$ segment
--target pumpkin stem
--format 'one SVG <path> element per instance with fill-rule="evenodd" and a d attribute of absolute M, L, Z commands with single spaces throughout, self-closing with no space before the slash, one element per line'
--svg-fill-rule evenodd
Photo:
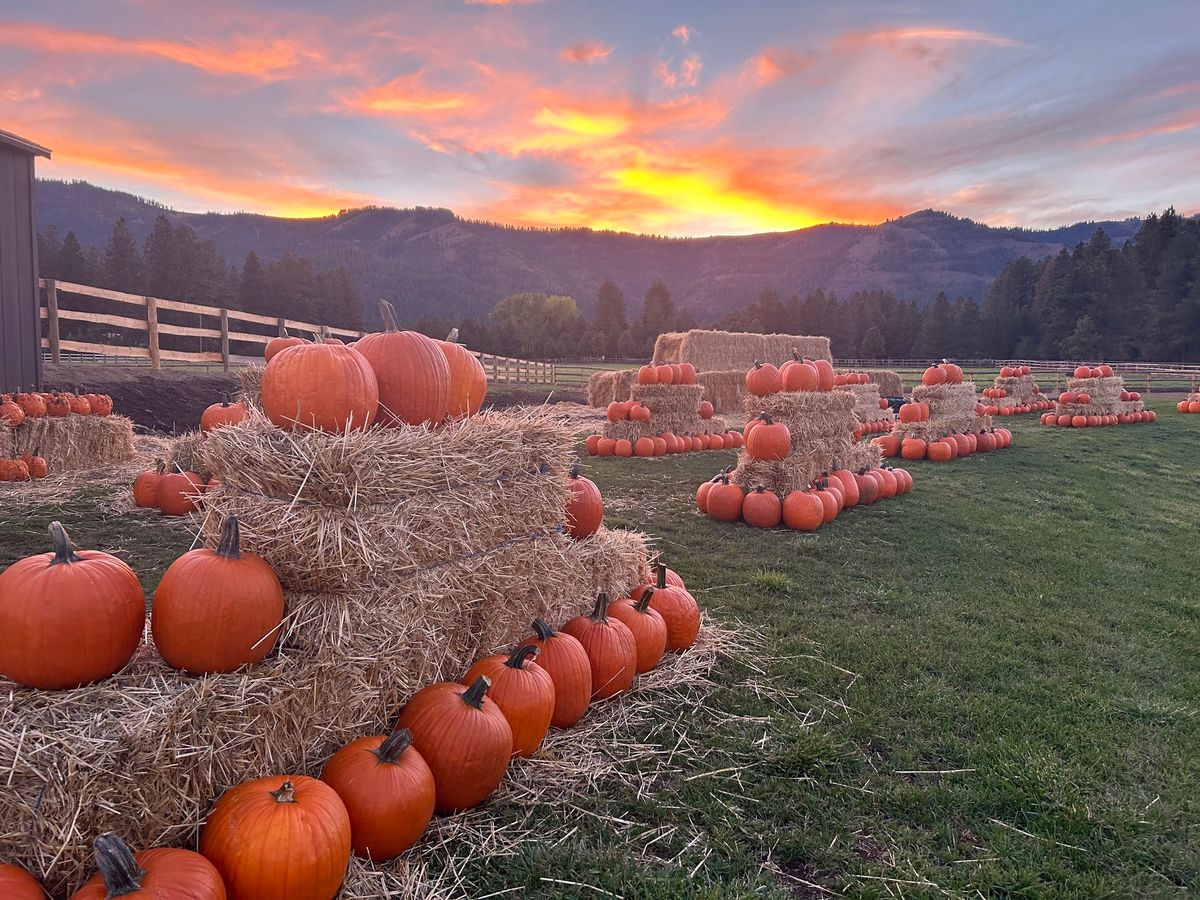
<path fill-rule="evenodd" d="M 646 613 L 652 596 L 656 588 L 652 586 L 645 586 L 641 596 L 633 605 L 634 609 L 642 613 Z"/>
<path fill-rule="evenodd" d="M 593 621 L 600 623 L 607 623 L 607 609 L 609 601 L 607 596 L 604 592 L 600 592 L 597 596 L 597 598 L 589 618 Z"/>
<path fill-rule="evenodd" d="M 757 417 L 762 420 L 767 426 L 773 424 L 773 419 L 769 414 L 764 412 Z"/>
<path fill-rule="evenodd" d="M 543 641 L 549 640 L 557 634 L 554 630 L 545 620 L 536 617 L 533 621 L 532 626 L 539 639 Z"/>
<path fill-rule="evenodd" d="M 75 552 L 65 528 L 57 521 L 53 521 L 49 527 L 49 532 L 51 536 L 53 550 L 55 555 L 50 565 L 81 562 L 80 558 Z"/>
<path fill-rule="evenodd" d="M 165 462 L 161 459 L 156 459 L 155 463 L 156 469 L 157 474 L 161 476 L 165 471 Z"/>
<path fill-rule="evenodd" d="M 536 645 L 526 644 L 520 646 L 513 651 L 505 662 L 506 666 L 516 669 L 524 669 L 525 661 L 534 659 L 540 651 Z"/>
<path fill-rule="evenodd" d="M 412 744 L 413 738 L 411 731 L 406 728 L 401 728 L 392 732 L 373 753 L 377 758 L 379 764 L 395 764 L 407 748 Z"/>
<path fill-rule="evenodd" d="M 399 330 L 396 320 L 394 306 L 389 302 L 380 298 L 379 305 L 379 309 L 386 331 L 390 332 L 394 332 Z"/>
<path fill-rule="evenodd" d="M 220 539 L 216 552 L 219 555 L 227 559 L 234 560 L 240 559 L 240 531 L 238 519 L 233 515 L 229 515 L 222 524 Z"/>
<path fill-rule="evenodd" d="M 226 408 L 230 406 L 231 399 L 231 395 L 227 392 L 222 392 L 222 407 Z"/>
<path fill-rule="evenodd" d="M 146 872 L 139 867 L 133 854 L 119 836 L 110 832 L 100 835 L 95 841 L 93 847 L 95 861 L 106 888 L 106 900 L 110 900 L 139 892 Z"/>
<path fill-rule="evenodd" d="M 573 462 L 569 471 L 569 477 L 573 479 L 578 479 L 580 476 L 580 472 L 579 465 L 578 461 Z"/>
<path fill-rule="evenodd" d="M 296 803 L 293 783 L 289 780 L 285 780 L 278 790 L 270 792 L 275 801 L 279 803 Z"/>
<path fill-rule="evenodd" d="M 475 680 L 461 696 L 463 701 L 469 705 L 477 709 L 481 709 L 487 690 L 491 687 L 492 681 L 486 675 L 480 675 Z"/>
<path fill-rule="evenodd" d="M 666 571 L 667 567 L 660 560 L 656 565 L 656 586 L 659 590 L 666 588 L 667 584 L 666 577 Z"/>

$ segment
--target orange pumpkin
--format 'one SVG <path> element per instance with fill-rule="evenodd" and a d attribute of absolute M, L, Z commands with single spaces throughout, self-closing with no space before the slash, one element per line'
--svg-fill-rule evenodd
<path fill-rule="evenodd" d="M 922 378 L 922 383 L 927 386 L 933 386 L 946 383 L 947 379 L 947 374 L 945 370 L 937 366 L 931 366 L 924 371 Z"/>
<path fill-rule="evenodd" d="M 899 436 L 895 434 L 887 434 L 878 438 L 872 439 L 871 443 L 879 446 L 884 457 L 894 457 L 899 455 L 901 447 L 901 440 Z"/>
<path fill-rule="evenodd" d="M 637 375 L 637 383 L 643 385 L 652 385 L 658 383 L 658 376 L 657 369 L 652 365 L 644 365 L 639 368 Z"/>
<path fill-rule="evenodd" d="M 905 438 L 901 444 L 901 455 L 904 459 L 917 460 L 925 458 L 927 450 L 927 445 L 924 440 L 917 438 Z"/>
<path fill-rule="evenodd" d="M 378 384 L 379 409 L 376 421 L 385 428 L 403 424 L 420 425 L 427 422 L 437 425 L 443 422 L 449 413 L 451 380 L 450 367 L 446 356 L 433 339 L 417 332 L 399 331 L 391 304 L 380 300 L 380 308 L 385 327 L 385 331 L 366 335 L 357 342 L 356 350 L 374 371 Z"/>
<path fill-rule="evenodd" d="M 321 781 L 304 776 L 288 775 L 254 779 L 227 790 L 213 807 L 201 832 L 200 851 L 219 871 L 230 897 L 258 900 L 333 900 L 345 876 L 351 853 L 351 826 L 347 810 L 335 790 Z"/>
<path fill-rule="evenodd" d="M 158 503 L 158 492 L 165 470 L 164 462 L 160 458 L 156 463 L 155 469 L 141 472 L 135 479 L 133 485 L 133 495 L 136 506 L 140 508 L 156 508 Z"/>
<path fill-rule="evenodd" d="M 480 360 L 470 351 L 461 344 L 440 340 L 435 342 L 445 355 L 449 370 L 449 387 L 448 416 L 455 417 L 475 415 L 481 407 L 487 392 L 487 377 Z"/>
<path fill-rule="evenodd" d="M 54 551 L 18 560 L 0 574 L 0 664 L 0 673 L 22 685 L 49 690 L 72 688 L 107 678 L 125 665 L 140 644 L 145 622 L 144 596 L 136 575 L 125 562 L 101 551 L 75 551 L 64 528 L 57 520 L 49 526 Z"/>
<path fill-rule="evenodd" d="M 6 425 L 14 428 L 22 424 L 26 417 L 24 410 L 8 395 L 0 395 L 0 424 Z"/>
<path fill-rule="evenodd" d="M 778 369 L 771 363 L 756 362 L 754 367 L 746 374 L 745 384 L 748 392 L 757 396 L 766 396 L 782 391 L 782 381 Z"/>
<path fill-rule="evenodd" d="M 696 498 L 698 509 L 703 513 L 708 514 L 708 505 L 707 501 L 708 495 L 714 485 L 720 482 L 723 476 L 728 474 L 728 468 L 708 481 L 700 485 L 696 493 Z"/>
<path fill-rule="evenodd" d="M 566 510 L 567 531 L 570 536 L 577 540 L 585 538 L 595 533 L 603 522 L 604 511 L 603 498 L 595 483 L 579 474 L 578 464 L 574 464 L 570 470 L 569 485 L 570 489 Z"/>
<path fill-rule="evenodd" d="M 793 491 L 785 497 L 782 506 L 782 518 L 785 525 L 790 529 L 805 531 L 815 531 L 824 523 L 824 507 L 819 497 L 809 492 L 803 491 Z"/>
<path fill-rule="evenodd" d="M 743 501 L 742 514 L 743 520 L 748 524 L 754 527 L 765 528 L 772 528 L 778 525 L 782 518 L 782 504 L 777 495 L 760 485 L 753 490 L 747 493 Z"/>
<path fill-rule="evenodd" d="M 585 446 L 587 453 L 591 456 L 597 455 L 599 451 L 599 442 L 603 436 L 597 432 L 588 436 L 585 441 Z"/>
<path fill-rule="evenodd" d="M 111 396 L 103 394 L 91 393 L 84 395 L 90 407 L 91 415 L 101 417 L 106 417 L 112 414 L 113 408 L 113 402 Z"/>
<path fill-rule="evenodd" d="M 951 460 L 954 456 L 954 452 L 949 443 L 945 440 L 937 440 L 929 443 L 926 450 L 927 457 L 930 461 L 937 462 L 943 462 Z"/>
<path fill-rule="evenodd" d="M 708 491 L 706 500 L 708 516 L 718 521 L 737 522 L 741 517 L 744 493 L 741 487 L 736 484 L 730 482 L 728 474 L 722 474 L 721 479 Z"/>
<path fill-rule="evenodd" d="M 184 849 L 158 848 L 141 851 L 135 855 L 115 833 L 105 833 L 96 838 L 93 846 L 98 872 L 71 896 L 71 900 L 113 900 L 118 897 L 133 900 L 159 900 L 163 898 L 178 898 L 182 900 L 225 900 L 227 893 L 221 875 L 209 860 L 197 853 Z M 0 888 L 0 895 L 9 900 L 9 895 Z"/>
<path fill-rule="evenodd" d="M 787 426 L 780 422 L 775 422 L 768 414 L 764 413 L 758 417 L 763 423 L 755 428 L 747 435 L 745 450 L 752 459 L 768 461 L 780 461 L 786 459 L 791 452 L 791 434 Z"/>
<path fill-rule="evenodd" d="M 30 874 L 17 866 L 9 864 L 0 864 L 0 896 L 8 900 L 46 900 L 46 894 L 37 880 Z"/>
<path fill-rule="evenodd" d="M 13 395 L 13 401 L 24 413 L 27 418 L 40 418 L 46 416 L 46 404 L 41 394 L 34 392 L 20 392 Z"/>
<path fill-rule="evenodd" d="M 90 403 L 84 396 L 72 393 L 68 393 L 63 396 L 67 399 L 71 413 L 79 415 L 91 415 L 92 412 Z"/>
<path fill-rule="evenodd" d="M 679 368 L 682 377 L 679 383 L 687 385 L 697 384 L 697 370 L 693 364 L 685 362 L 680 364 Z"/>
<path fill-rule="evenodd" d="M 31 479 L 38 480 L 45 478 L 48 474 L 48 466 L 46 461 L 40 454 L 40 448 L 36 448 L 33 453 L 26 452 L 22 454 L 21 459 L 26 465 Z"/>
<path fill-rule="evenodd" d="M 495 791 L 503 777 L 513 750 L 513 732 L 499 706 L 486 695 L 491 683 L 486 676 L 480 676 L 468 687 L 452 682 L 435 683 L 420 690 L 408 701 L 397 720 L 396 727 L 409 729 L 413 736 L 413 743 L 432 771 L 436 787 L 435 809 L 440 812 L 449 812 L 474 807 Z"/>
<path fill-rule="evenodd" d="M 20 482 L 29 481 L 31 477 L 27 463 L 19 459 L 0 459 L 0 482 Z"/>
<path fill-rule="evenodd" d="M 637 652 L 633 634 L 623 622 L 607 616 L 608 597 L 600 592 L 590 614 L 575 617 L 562 626 L 562 631 L 575 637 L 587 653 L 591 669 L 592 687 L 591 700 L 606 699 L 627 690 L 631 685 L 636 674 Z"/>
<path fill-rule="evenodd" d="M 151 620 L 152 637 L 162 657 L 170 666 L 195 674 L 226 673 L 263 660 L 273 648 L 278 637 L 285 605 L 282 587 L 272 567 L 258 555 L 241 552 L 238 518 L 231 515 L 224 520 L 217 549 L 201 548 L 187 552 L 172 563 L 162 577 L 154 597 Z"/>
<path fill-rule="evenodd" d="M 535 660 L 541 651 L 537 644 L 521 644 L 510 655 L 500 654 L 483 658 L 472 665 L 462 680 L 463 685 L 469 685 L 481 676 L 486 676 L 493 683 L 488 695 L 500 708 L 512 731 L 513 757 L 529 757 L 539 748 L 549 729 L 555 708 L 555 686 L 552 678 Z"/>
<path fill-rule="evenodd" d="M 71 414 L 71 405 L 69 399 L 61 393 L 55 392 L 48 397 L 45 401 L 46 409 L 46 415 L 50 417 L 64 417 Z"/>
<path fill-rule="evenodd" d="M 650 606 L 654 588 L 648 585 L 639 589 L 640 595 L 636 600 L 632 597 L 621 598 L 608 605 L 608 615 L 625 623 L 633 636 L 636 649 L 636 671 L 640 674 L 652 670 L 665 653 L 667 642 L 667 626 L 661 614 Z"/>
<path fill-rule="evenodd" d="M 288 336 L 285 328 L 285 333 L 280 336 L 272 338 L 266 344 L 264 350 L 264 356 L 265 362 L 269 362 L 282 351 L 291 347 L 309 343 L 302 338 L 292 336 Z"/>
<path fill-rule="evenodd" d="M 859 498 L 858 485 L 853 473 L 846 469 L 841 468 L 833 470 L 830 477 L 841 485 L 844 499 L 843 508 L 857 506 Z"/>
<path fill-rule="evenodd" d="M 699 409 L 699 417 L 703 420 L 707 420 L 711 419 L 714 413 L 714 408 L 712 403 L 707 400 L 702 400 Z"/>
<path fill-rule="evenodd" d="M 345 806 L 350 820 L 352 852 L 358 857 L 379 862 L 391 859 L 411 848 L 426 831 L 434 813 L 436 789 L 433 774 L 420 753 L 412 746 L 412 733 L 402 728 L 386 736 L 370 736 L 357 739 L 343 747 L 326 763 L 320 779 L 335 790 Z"/>
<path fill-rule="evenodd" d="M 225 393 L 221 402 L 210 405 L 203 411 L 200 421 L 200 432 L 207 433 L 218 427 L 229 426 L 240 424 L 247 417 L 247 410 L 245 404 L 240 402 L 231 403 L 229 394 Z"/>
<path fill-rule="evenodd" d="M 357 350 L 326 343 L 305 343 L 284 349 L 268 362 L 263 374 L 261 392 L 261 406 L 272 423 L 284 430 L 320 430 L 334 433 L 365 428 L 372 424 L 380 407 L 380 392 L 373 367 Z M 445 368 L 445 359 L 435 346 L 433 350 Z"/>
<path fill-rule="evenodd" d="M 159 483 L 156 495 L 156 506 L 164 515 L 181 516 L 195 510 L 197 497 L 203 493 L 203 483 L 199 475 L 193 472 L 186 472 L 176 467 L 177 472 L 164 474 Z"/>
<path fill-rule="evenodd" d="M 534 635 L 524 639 L 521 643 L 539 647 L 538 665 L 549 674 L 555 689 L 554 709 L 550 724 L 559 728 L 567 728 L 576 724 L 586 711 L 592 693 L 591 667 L 588 655 L 578 640 L 572 635 L 554 631 L 544 620 L 538 618 L 533 621 Z"/>
<path fill-rule="evenodd" d="M 667 627 L 666 652 L 679 652 L 691 646 L 698 637 L 700 625 L 700 609 L 694 598 L 682 584 L 674 584 L 669 579 L 669 569 L 659 561 L 656 566 L 655 582 L 649 606 L 661 615 Z M 636 590 L 630 595 L 634 601 L 640 601 L 650 586 L 646 585 Z"/>
<path fill-rule="evenodd" d="M 641 436 L 633 443 L 633 449 L 634 455 L 641 457 L 649 457 L 655 455 L 655 445 L 652 437 L 646 436 Z"/>
<path fill-rule="evenodd" d="M 782 390 L 787 392 L 804 391 L 817 391 L 820 386 L 820 377 L 816 367 L 807 361 L 803 362 L 793 359 L 784 365 L 781 370 L 782 384 Z"/>

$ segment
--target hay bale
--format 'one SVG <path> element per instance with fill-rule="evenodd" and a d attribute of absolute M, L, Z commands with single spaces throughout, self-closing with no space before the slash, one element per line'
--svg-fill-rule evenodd
<path fill-rule="evenodd" d="M 698 372 L 697 381 L 704 389 L 702 398 L 709 401 L 716 412 L 728 412 L 740 410 L 747 392 L 745 385 L 746 372 L 742 370 Z"/>
<path fill-rule="evenodd" d="M 831 392 L 783 392 L 764 397 L 746 396 L 745 411 L 752 418 L 764 413 L 788 426 L 791 436 L 791 453 L 784 461 L 766 462 L 751 459 L 744 450 L 739 453 L 739 463 L 731 478 L 747 491 L 761 485 L 783 497 L 794 490 L 807 488 L 816 477 L 848 463 L 855 445 L 852 434 L 856 424 L 853 412 L 855 397 L 847 391 L 838 390 Z"/>
<path fill-rule="evenodd" d="M 237 395 L 237 399 L 249 405 L 261 406 L 261 386 L 265 365 L 257 364 L 242 367 L 238 369 L 237 374 L 240 386 Z"/>
<path fill-rule="evenodd" d="M 862 424 L 886 420 L 893 420 L 895 415 L 890 408 L 880 409 L 879 404 L 881 398 L 879 386 L 873 383 L 866 384 L 855 384 L 840 386 L 835 390 L 844 390 L 850 393 L 856 399 L 853 411 L 856 421 Z"/>
<path fill-rule="evenodd" d="M 629 399 L 631 387 L 636 383 L 636 369 L 622 369 L 605 372 L 595 372 L 589 377 L 588 388 L 588 405 L 601 408 L 607 407 L 610 402 L 622 402 Z"/>
<path fill-rule="evenodd" d="M 889 370 L 869 370 L 868 373 L 874 383 L 878 385 L 880 394 L 885 397 L 900 397 L 905 395 L 903 382 L 899 374 Z"/>
<path fill-rule="evenodd" d="M 167 461 L 168 469 L 174 471 L 175 467 L 183 471 L 191 471 L 200 475 L 206 480 L 214 474 L 206 460 L 202 457 L 200 450 L 205 440 L 204 434 L 198 431 L 185 433 L 174 440 Z"/>
<path fill-rule="evenodd" d="M 650 423 L 628 421 L 606 422 L 602 432 L 604 436 L 616 440 L 628 440 L 632 443 L 641 437 L 652 437 L 673 430 L 656 427 L 652 418 Z M 672 432 L 679 435 L 687 435 L 708 433 L 715 434 L 722 434 L 728 431 L 728 424 L 724 418 L 715 416 L 707 420 L 698 420 L 699 426 L 693 431 Z"/>
<path fill-rule="evenodd" d="M 1002 398 L 993 398 L 988 400 L 989 404 L 999 407 L 1031 404 L 1040 399 L 1040 395 L 1033 390 L 1036 384 L 1035 377 L 1031 374 L 1022 376 L 1006 377 L 998 376 L 994 379 L 993 387 L 1005 390 L 1007 395 Z"/>
<path fill-rule="evenodd" d="M 660 335 L 655 344 L 654 363 L 691 363 L 699 372 L 740 370 L 743 374 L 758 361 L 769 362 L 779 365 L 795 354 L 832 361 L 829 339 L 824 337 L 697 330 Z"/>
<path fill-rule="evenodd" d="M 656 339 L 652 359 L 653 364 L 657 365 L 682 362 L 681 355 L 682 344 L 687 334 L 686 332 L 660 334 Z"/>
<path fill-rule="evenodd" d="M 912 437 L 927 440 L 936 440 L 954 433 L 977 432 L 991 427 L 991 418 L 975 413 L 975 406 L 978 401 L 977 387 L 973 382 L 965 381 L 959 384 L 919 385 L 912 390 L 912 399 L 916 402 L 927 402 L 930 407 L 930 418 L 923 422 L 906 423 L 898 422 L 893 430 L 901 439 Z"/>
<path fill-rule="evenodd" d="M 133 421 L 125 417 L 113 415 L 105 417 L 76 415 L 62 417 L 27 418 L 20 426 L 9 430 L 9 444 L 6 451 L 10 457 L 38 451 L 46 459 L 50 474 L 97 468 L 132 459 L 134 455 Z"/>

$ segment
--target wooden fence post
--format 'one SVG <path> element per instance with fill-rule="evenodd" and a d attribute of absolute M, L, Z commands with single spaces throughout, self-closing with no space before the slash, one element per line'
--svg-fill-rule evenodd
<path fill-rule="evenodd" d="M 223 371 L 228 373 L 230 366 L 229 327 L 229 314 L 227 308 L 221 308 L 220 313 L 221 351 Z"/>
<path fill-rule="evenodd" d="M 287 336 L 286 321 L 282 316 L 277 319 L 278 336 L 283 337 Z"/>
<path fill-rule="evenodd" d="M 46 278 L 48 338 L 51 355 L 51 362 L 56 364 L 61 361 L 61 355 L 56 279 Z"/>
<path fill-rule="evenodd" d="M 161 367 L 159 336 L 159 326 L 157 314 L 157 301 L 155 297 L 145 296 L 149 356 L 151 368 L 157 369 Z"/>

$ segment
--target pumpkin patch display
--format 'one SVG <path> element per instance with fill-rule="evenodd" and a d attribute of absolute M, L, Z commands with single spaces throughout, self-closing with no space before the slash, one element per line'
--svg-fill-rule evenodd
<path fill-rule="evenodd" d="M 712 415 L 712 404 L 702 399 L 705 387 L 695 383 L 694 371 L 689 382 L 689 372 L 682 365 L 680 379 L 676 380 L 670 366 L 644 366 L 638 372 L 638 379 L 630 388 L 630 400 L 609 402 L 607 409 L 607 422 L 601 435 L 592 435 L 597 441 L 586 444 L 589 455 L 616 455 L 630 458 L 660 457 L 682 452 L 726 449 L 727 426 L 724 420 Z M 628 452 L 618 452 L 614 443 L 611 454 L 601 440 L 628 441 Z"/>
<path fill-rule="evenodd" d="M 1000 373 L 994 380 L 992 387 L 984 389 L 982 393 L 986 403 L 986 414 L 1006 416 L 1033 413 L 1041 414 L 1053 408 L 1054 404 L 1050 399 L 1042 395 L 1040 386 L 1036 382 L 1028 365 L 1010 365 L 1001 367 Z"/>
<path fill-rule="evenodd" d="M 995 404 L 1001 401 L 1006 388 L 992 387 L 983 390 L 984 404 L 978 401 L 976 384 L 961 377 L 961 370 L 952 364 L 944 363 L 935 368 L 941 375 L 929 375 L 936 383 L 924 383 L 913 388 L 911 399 L 900 408 L 898 421 L 888 436 L 872 440 L 886 457 L 898 457 L 912 461 L 928 459 L 937 462 L 946 462 L 970 455 L 978 450 L 976 437 L 974 445 L 971 437 L 991 431 L 992 423 L 991 416 L 1002 412 Z M 1005 406 L 1003 414 L 1011 414 L 1012 410 Z"/>
<path fill-rule="evenodd" d="M 144 850 L 134 854 L 116 834 L 106 833 L 96 838 L 93 847 L 98 873 L 71 896 L 71 900 L 112 900 L 123 897 L 132 900 L 158 900 L 162 898 L 187 898 L 191 900 L 225 900 L 227 892 L 221 875 L 212 863 L 202 855 L 185 849 L 159 848 Z M 9 898 L 8 894 L 0 892 L 0 896 Z"/>
<path fill-rule="evenodd" d="M 1123 378 L 1115 374 L 1111 366 L 1104 364 L 1096 367 L 1081 366 L 1076 369 L 1074 377 L 1068 380 L 1066 390 L 1060 393 L 1052 415 L 1048 414 L 1041 419 L 1042 424 L 1056 427 L 1089 428 L 1153 422 L 1157 416 L 1151 411 L 1147 411 L 1139 393 L 1127 390 Z"/>
<path fill-rule="evenodd" d="M 441 424 L 450 413 L 451 373 L 447 355 L 436 341 L 418 332 L 400 330 L 396 322 L 394 308 L 387 301 L 379 301 L 385 331 L 365 335 L 356 342 L 355 351 L 369 364 L 377 382 L 378 412 L 374 419 L 380 426 Z"/>
<path fill-rule="evenodd" d="M 1189 395 L 1182 401 L 1177 404 L 1177 411 L 1188 414 L 1200 414 L 1200 392 L 1196 392 Z"/>

